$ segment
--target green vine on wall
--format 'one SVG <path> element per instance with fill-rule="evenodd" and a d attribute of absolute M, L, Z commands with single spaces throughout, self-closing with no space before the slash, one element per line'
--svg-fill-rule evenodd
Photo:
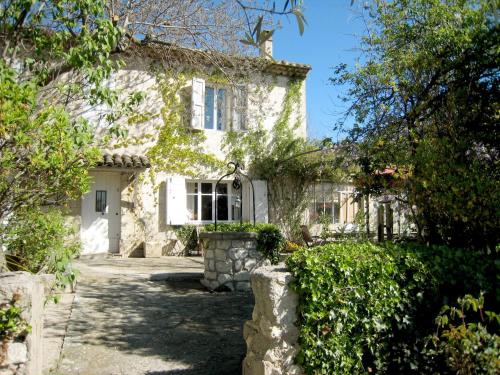
<path fill-rule="evenodd" d="M 17 305 L 20 298 L 20 294 L 14 294 L 9 302 L 0 304 L 0 342 L 1 346 L 0 355 L 0 363 L 3 362 L 6 349 L 9 341 L 24 339 L 31 331 L 31 327 L 25 319 L 21 317 L 22 312 L 22 308 Z"/>
<path fill-rule="evenodd" d="M 226 133 L 225 146 L 229 160 L 236 160 L 248 164 L 250 175 L 255 179 L 262 179 L 267 181 L 270 210 L 270 221 L 277 224 L 288 239 L 297 242 L 301 242 L 300 226 L 303 220 L 303 215 L 309 203 L 310 199 L 308 192 L 311 183 L 319 179 L 327 179 L 331 181 L 339 181 L 343 178 L 340 169 L 330 160 L 325 162 L 324 155 L 312 153 L 305 157 L 295 158 L 294 156 L 319 148 L 317 142 L 310 141 L 298 134 L 303 119 L 301 111 L 303 80 L 289 80 L 277 119 L 273 127 L 268 130 L 263 127 L 262 123 L 257 122 L 256 126 L 244 133 L 235 131 Z M 263 92 L 261 100 L 266 100 L 265 96 L 269 94 L 274 87 L 270 86 L 265 88 L 268 92 Z"/>

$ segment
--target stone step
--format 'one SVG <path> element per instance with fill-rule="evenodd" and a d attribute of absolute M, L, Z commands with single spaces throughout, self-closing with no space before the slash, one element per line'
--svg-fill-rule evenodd
<path fill-rule="evenodd" d="M 203 276 L 203 272 L 177 272 L 173 273 L 156 273 L 151 275 L 149 279 L 151 281 L 199 281 Z"/>

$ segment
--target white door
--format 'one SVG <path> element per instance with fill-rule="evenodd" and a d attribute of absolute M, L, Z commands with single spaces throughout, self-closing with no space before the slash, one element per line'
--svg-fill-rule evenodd
<path fill-rule="evenodd" d="M 89 173 L 93 179 L 91 190 L 82 198 L 82 217 L 81 236 L 83 247 L 83 254 L 91 254 L 112 252 L 114 253 L 119 251 L 120 228 L 120 173 L 98 172 Z"/>

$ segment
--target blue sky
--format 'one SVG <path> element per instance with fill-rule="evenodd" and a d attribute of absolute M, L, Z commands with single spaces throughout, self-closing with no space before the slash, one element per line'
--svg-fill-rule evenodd
<path fill-rule="evenodd" d="M 328 83 L 328 78 L 332 76 L 334 67 L 341 63 L 345 63 L 352 67 L 356 63 L 356 59 L 359 55 L 359 38 L 364 30 L 363 24 L 358 16 L 354 12 L 356 8 L 350 6 L 351 0 L 305 0 L 305 16 L 308 24 L 303 35 L 300 35 L 294 18 L 281 18 L 282 28 L 275 31 L 273 41 L 273 50 L 274 58 L 309 64 L 313 67 L 307 78 L 307 91 L 308 133 L 310 138 L 317 138 L 332 137 L 335 141 L 339 135 L 332 131 L 333 125 L 345 106 L 338 98 L 339 88 L 333 86 Z"/>

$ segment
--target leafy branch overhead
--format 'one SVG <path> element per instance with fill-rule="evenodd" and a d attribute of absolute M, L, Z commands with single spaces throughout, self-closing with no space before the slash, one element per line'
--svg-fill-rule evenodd
<path fill-rule="evenodd" d="M 245 34 L 245 38 L 240 40 L 240 42 L 248 46 L 259 47 L 272 38 L 275 31 L 274 29 L 263 29 L 264 18 L 264 14 L 271 15 L 279 15 L 284 16 L 293 15 L 295 17 L 300 35 L 304 33 L 305 26 L 307 23 L 304 15 L 302 11 L 302 0 L 286 0 L 283 7 L 281 9 L 276 7 L 276 3 L 274 0 L 270 8 L 262 8 L 245 5 L 242 1 L 238 0 L 236 1 L 242 8 L 248 21 L 248 30 Z M 261 13 L 257 17 L 255 24 L 252 29 L 249 16 L 249 11 L 257 11 Z"/>

